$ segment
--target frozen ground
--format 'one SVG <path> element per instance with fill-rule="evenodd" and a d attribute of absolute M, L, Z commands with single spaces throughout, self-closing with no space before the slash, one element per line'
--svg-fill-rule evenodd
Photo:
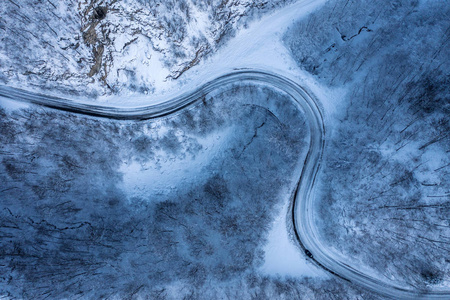
<path fill-rule="evenodd" d="M 121 63 L 130 67 L 133 72 L 108 72 L 113 76 L 120 75 L 114 80 L 118 87 L 113 93 L 105 91 L 106 87 L 97 76 L 95 80 L 86 75 L 94 60 L 89 46 L 83 43 L 79 25 L 77 20 L 83 16 L 82 12 L 72 11 L 78 6 L 69 0 L 58 3 L 58 11 L 62 14 L 60 18 L 45 20 L 53 28 L 58 28 L 79 38 L 75 41 L 59 40 L 42 19 L 53 10 L 49 2 L 40 2 L 42 14 L 35 15 L 32 6 L 24 5 L 20 10 L 9 1 L 2 7 L 4 18 L 0 27 L 5 42 L 0 50 L 3 60 L 0 65 L 3 69 L 0 78 L 9 85 L 32 90 L 43 91 L 48 94 L 61 95 L 59 91 L 64 90 L 64 96 L 69 92 L 71 98 L 81 101 L 93 101 L 115 105 L 135 106 L 172 98 L 181 91 L 190 90 L 202 83 L 209 81 L 214 77 L 236 68 L 246 67 L 269 68 L 299 79 L 299 69 L 284 46 L 282 40 L 283 33 L 295 21 L 305 16 L 325 2 L 317 0 L 304 0 L 289 4 L 285 8 L 269 9 L 270 4 L 266 4 L 267 8 L 261 10 L 263 17 L 254 19 L 245 26 L 240 26 L 238 31 L 229 31 L 226 35 L 235 35 L 214 50 L 214 55 L 208 55 L 199 60 L 197 64 L 185 72 L 176 80 L 165 79 L 170 69 L 157 59 L 160 53 L 146 54 L 148 47 L 150 52 L 155 52 L 148 40 L 140 38 L 128 46 L 125 52 L 112 52 L 115 62 L 109 62 L 111 68 L 122 69 Z M 26 30 L 14 41 L 9 39 L 20 29 L 21 23 L 13 20 L 19 16 L 19 20 L 28 18 L 34 21 L 24 27 L 30 27 L 30 32 L 36 32 L 34 37 Z M 132 33 L 131 29 L 115 33 L 114 46 L 120 48 L 126 36 Z M 313 89 L 315 84 L 308 79 L 307 73 L 303 72 L 300 77 Z M 111 14 L 123 14 L 122 10 L 126 8 L 125 4 L 114 4 L 125 7 Z M 244 23 L 249 17 L 244 15 L 236 17 Z M 319 87 L 315 92 L 321 94 L 327 92 Z M 113 25 L 118 17 L 114 15 L 110 21 Z M 173 50 L 166 50 L 168 60 Z M 70 61 L 60 59 L 61 55 L 67 56 Z M 89 5 L 92 14 L 94 3 Z M 80 45 L 75 49 L 67 46 Z M 66 20 L 66 24 L 60 24 L 61 20 Z M 109 15 L 102 22 L 108 22 Z M 236 4 L 232 1 L 228 4 L 232 6 Z M 72 14 L 70 18 L 64 18 L 68 14 Z M 56 46 L 63 42 L 65 46 Z M 246 5 L 242 2 L 236 5 Z M 126 78 L 131 75 L 134 79 Z"/>
<path fill-rule="evenodd" d="M 294 277 L 294 278 L 309 277 L 315 278 L 317 277 L 328 278 L 329 275 L 321 269 L 306 259 L 304 254 L 297 245 L 297 242 L 292 235 L 292 232 L 288 232 L 288 228 L 292 228 L 289 208 L 291 201 L 289 195 L 284 195 L 285 203 L 279 208 L 274 208 L 280 212 L 274 219 L 270 227 L 267 239 L 267 243 L 264 247 L 264 262 L 261 268 L 263 274 L 275 276 L 281 276 L 285 278 Z"/>
<path fill-rule="evenodd" d="M 49 90 L 93 97 L 104 95 L 119 94 L 128 96 L 132 94 L 142 95 L 151 94 L 172 83 L 185 72 L 213 53 L 227 42 L 238 30 L 244 28 L 253 20 L 290 2 L 282 0 L 260 1 L 191 1 L 179 0 L 175 1 L 143 0 L 90 0 L 37 1 L 27 0 L 19 1 L 11 0 L 2 2 L 0 9 L 0 35 L 2 42 L 0 48 L 0 80 L 6 83 L 36 90 Z"/>
<path fill-rule="evenodd" d="M 163 149 L 155 153 L 159 159 L 148 161 L 140 162 L 132 160 L 125 161 L 119 169 L 123 174 L 123 190 L 131 197 L 141 197 L 144 195 L 166 195 L 175 190 L 181 185 L 194 185 L 195 183 L 204 181 L 208 174 L 202 171 L 206 166 L 211 161 L 223 150 L 233 137 L 238 128 L 229 127 L 222 130 L 210 134 L 206 137 L 196 137 L 198 151 L 194 154 L 190 154 L 180 157 L 168 157 Z M 156 122 L 155 126 L 143 132 L 153 139 L 158 139 L 161 135 L 154 135 L 155 128 L 161 128 L 162 125 Z M 185 139 L 183 130 L 175 130 L 174 135 L 180 140 Z"/>
<path fill-rule="evenodd" d="M 97 96 L 94 102 L 111 105 L 134 106 L 164 101 L 236 68 L 249 67 L 274 70 L 293 79 L 313 92 L 322 104 L 325 115 L 328 142 L 318 192 L 317 225 L 329 247 L 355 267 L 387 281 L 423 290 L 448 288 L 449 276 L 448 246 L 449 234 L 448 158 L 449 74 L 448 60 L 449 12 L 447 3 L 436 1 L 390 1 L 350 1 L 299 1 L 271 12 L 228 35 L 226 43 L 219 43 L 211 55 L 205 55 L 186 71 L 177 74 L 179 65 L 173 61 L 164 66 L 171 59 L 141 38 L 124 47 L 131 39 L 117 31 L 109 34 L 116 37 L 103 52 L 114 56 L 106 81 L 116 82 L 111 90 L 106 87 L 102 69 L 90 79 L 85 75 L 94 65 L 100 39 L 76 49 L 71 48 L 77 41 L 56 40 L 47 28 L 45 34 L 32 38 L 34 30 L 22 31 L 23 40 L 30 40 L 29 48 L 24 47 L 23 55 L 29 57 L 22 66 L 14 63 L 21 60 L 21 51 L 9 52 L 14 45 L 7 36 L 12 20 L 0 19 L 3 45 L 0 52 L 1 80 L 7 84 L 59 93 L 54 87 L 72 91 L 74 100 L 94 101 L 85 95 Z M 238 276 L 230 281 L 214 281 L 186 290 L 185 283 L 178 281 L 146 291 L 156 298 L 162 295 L 175 299 L 191 293 L 216 298 L 311 298 L 344 297 L 369 299 L 374 296 L 338 280 L 325 279 L 301 259 L 290 245 L 282 208 L 280 217 L 272 216 L 265 229 L 268 242 L 258 255 L 265 258 L 266 264 L 259 267 L 263 273 L 248 273 L 243 277 Z M 120 164 L 104 166 L 105 161 L 97 160 L 99 168 L 108 176 L 110 167 L 121 173 L 115 184 L 103 185 L 111 189 L 118 183 L 122 191 L 136 200 L 137 204 L 150 189 L 140 178 L 154 181 L 157 195 L 173 195 L 180 182 L 188 182 L 187 187 L 206 179 L 208 172 L 189 169 L 176 157 L 156 152 L 152 154 L 163 157 L 160 165 L 152 166 L 136 151 L 137 159 L 123 156 Z M 227 144 L 197 137 L 195 144 L 187 136 L 174 132 L 170 137 L 191 147 L 222 149 Z M 49 194 L 64 191 L 68 179 L 57 174 L 58 181 L 48 181 Z M 97 33 L 120 20 L 120 14 L 109 13 L 99 27 L 94 26 Z M 11 160 L 11 152 L 1 152 L 4 168 L 29 163 L 30 156 L 22 162 Z M 65 59 L 60 58 L 61 50 L 52 56 L 52 48 L 64 42 L 73 55 Z M 189 154 L 184 157 L 201 169 L 207 165 L 205 161 Z M 37 60 L 32 45 L 42 49 L 50 59 L 42 61 Z M 183 47 L 188 56 L 173 59 L 189 63 L 196 48 Z M 6 128 L 23 126 L 29 115 L 14 117 L 22 121 L 6 123 Z M 33 14 L 32 9 L 15 15 L 19 25 Z M 132 278 L 135 261 L 127 256 L 130 264 L 124 263 L 126 274 Z M 80 32 L 79 24 L 66 22 L 62 30 Z M 205 28 L 204 18 L 199 17 L 200 11 L 192 10 L 201 24 L 185 28 Z M 135 132 L 148 134 L 148 129 L 130 128 L 125 135 Z M 2 101 L 8 115 L 16 105 Z M 93 13 L 93 8 L 83 4 L 78 11 Z M 288 255 L 282 257 L 274 255 L 278 246 Z M 93 23 L 88 17 L 83 20 L 86 31 Z M 43 24 L 38 30 L 51 27 L 57 19 L 50 19 L 50 26 Z M 172 185 L 164 186 L 164 180 L 169 177 L 174 180 Z M 131 286 L 129 294 L 140 291 L 140 286 Z M 10 2 L 0 8 L 8 10 L 16 6 Z M 292 262 L 298 263 L 306 268 L 292 269 Z M 168 74 L 177 76 L 177 80 L 165 80 Z M 132 147 L 139 148 L 143 141 L 136 140 Z M 9 139 L 12 133 L 8 130 L 1 135 Z M 52 157 L 39 166 L 51 165 Z M 48 193 L 35 187 L 33 193 Z M 177 278 L 199 277 L 176 274 Z M 43 12 L 32 24 L 46 16 Z M 157 47 L 168 48 L 162 41 Z M 132 70 L 118 70 L 130 65 Z M 164 173 L 155 179 L 156 171 Z M 17 215 L 7 214 L 5 220 Z M 309 279 L 299 274 L 315 277 Z"/>
<path fill-rule="evenodd" d="M 196 104 L 174 115 L 153 121 L 127 122 L 98 119 L 31 106 L 24 109 L 10 109 L 1 112 L 1 157 L 0 174 L 2 182 L 1 255 L 1 273 L 8 275 L 1 278 L 1 293 L 8 297 L 70 297 L 79 292 L 82 297 L 126 296 L 132 294 L 153 295 L 160 292 L 168 297 L 171 285 L 181 286 L 198 297 L 210 297 L 199 292 L 213 282 L 224 288 L 237 280 L 248 286 L 244 292 L 253 293 L 250 280 L 258 280 L 268 273 L 277 281 L 279 274 L 307 289 L 309 283 L 300 283 L 299 275 L 316 275 L 318 271 L 305 264 L 299 252 L 291 247 L 273 254 L 273 243 L 289 243 L 284 225 L 286 220 L 275 215 L 276 207 L 283 206 L 295 187 L 308 144 L 308 127 L 299 106 L 282 92 L 259 85 L 227 86 L 208 95 Z M 269 269 L 263 263 L 268 254 L 268 265 L 275 259 L 299 263 L 297 272 Z M 287 254 L 295 257 L 282 257 Z"/>
<path fill-rule="evenodd" d="M 298 65 L 317 79 L 323 87 L 345 87 L 346 93 L 342 94 L 334 117 L 328 119 L 328 140 L 320 183 L 317 188 L 318 205 L 316 219 L 323 241 L 349 264 L 388 282 L 395 282 L 401 287 L 427 291 L 449 290 L 450 284 L 450 263 L 448 259 L 450 232 L 449 182 L 448 177 L 450 140 L 448 135 L 450 128 L 449 51 L 450 9 L 447 3 L 439 1 L 395 1 L 388 5 L 383 1 L 330 2 L 298 23 L 285 33 L 284 39 Z"/>
<path fill-rule="evenodd" d="M 217 50 L 214 55 L 210 56 L 188 71 L 176 81 L 162 81 L 152 97 L 135 96 L 125 98 L 114 95 L 97 98 L 99 102 L 110 105 L 131 106 L 143 105 L 151 101 L 159 101 L 171 99 L 183 91 L 190 90 L 218 76 L 243 67 L 271 70 L 292 78 L 313 90 L 323 100 L 323 104 L 328 106 L 326 112 L 332 114 L 334 110 L 334 100 L 338 98 L 342 92 L 339 88 L 331 89 L 317 85 L 312 76 L 301 70 L 291 56 L 282 39 L 285 31 L 297 20 L 306 16 L 312 11 L 323 5 L 324 1 L 301 0 L 277 10 L 258 20 L 252 22 L 249 26 L 238 31 L 235 36 L 222 47 Z"/>

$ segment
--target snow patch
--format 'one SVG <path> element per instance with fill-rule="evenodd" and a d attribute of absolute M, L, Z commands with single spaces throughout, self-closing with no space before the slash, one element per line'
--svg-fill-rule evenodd
<path fill-rule="evenodd" d="M 286 201 L 279 214 L 272 223 L 272 227 L 268 235 L 268 241 L 264 249 L 265 255 L 264 263 L 261 269 L 262 273 L 275 276 L 278 275 L 296 277 L 304 276 L 315 277 L 324 277 L 328 276 L 325 272 L 306 260 L 305 256 L 295 244 L 295 243 L 289 236 L 287 230 L 287 218 L 289 206 L 289 201 Z M 285 198 L 290 199 L 287 195 Z"/>
<path fill-rule="evenodd" d="M 202 171 L 227 144 L 229 140 L 233 135 L 233 126 L 219 131 L 217 131 L 203 138 L 197 136 L 197 141 L 201 146 L 201 150 L 194 155 L 188 153 L 174 157 L 165 153 L 163 149 L 157 153 L 154 160 L 146 162 L 128 161 L 123 163 L 119 170 L 123 173 L 122 191 L 125 191 L 130 199 L 137 198 L 145 199 L 149 195 L 166 195 L 173 191 L 179 187 L 194 184 L 199 182 L 209 174 Z"/>
<path fill-rule="evenodd" d="M 18 101 L 10 100 L 6 98 L 0 97 L 0 107 L 4 109 L 6 110 L 4 111 L 10 112 L 16 110 L 28 108 L 32 105 Z"/>

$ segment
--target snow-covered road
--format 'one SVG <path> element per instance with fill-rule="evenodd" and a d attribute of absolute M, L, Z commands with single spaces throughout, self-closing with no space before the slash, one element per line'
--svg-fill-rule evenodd
<path fill-rule="evenodd" d="M 5 86 L 0 86 L 0 103 L 6 98 L 11 100 L 34 104 L 60 110 L 110 119 L 131 120 L 138 120 L 153 119 L 174 113 L 201 100 L 203 96 L 219 88 L 229 84 L 243 82 L 241 81 L 260 83 L 279 89 L 290 95 L 292 100 L 298 103 L 309 123 L 311 137 L 303 168 L 299 175 L 298 187 L 293 200 L 292 220 L 296 237 L 300 246 L 316 264 L 333 274 L 344 279 L 369 289 L 384 296 L 399 299 L 415 299 L 419 298 L 436 299 L 450 298 L 450 291 L 419 291 L 398 285 L 394 282 L 390 282 L 371 276 L 370 271 L 357 269 L 348 264 L 345 259 L 323 245 L 319 238 L 314 220 L 314 188 L 320 168 L 325 142 L 325 124 L 320 103 L 313 95 L 294 81 L 278 74 L 268 71 L 249 69 L 240 69 L 220 76 L 196 88 L 191 92 L 181 94 L 171 100 L 154 102 L 152 105 L 136 107 L 120 107 L 96 105 L 33 93 Z"/>

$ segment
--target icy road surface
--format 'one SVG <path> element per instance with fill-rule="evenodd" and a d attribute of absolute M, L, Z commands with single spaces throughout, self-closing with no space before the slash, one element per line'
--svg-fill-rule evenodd
<path fill-rule="evenodd" d="M 303 169 L 299 175 L 298 187 L 293 201 L 292 218 L 293 226 L 299 245 L 315 264 L 335 275 L 365 287 L 384 296 L 400 299 L 413 299 L 417 298 L 442 299 L 450 296 L 450 291 L 419 291 L 400 286 L 394 282 L 372 277 L 369 270 L 361 270 L 350 265 L 346 260 L 329 249 L 325 248 L 317 237 L 317 231 L 314 225 L 314 215 L 313 211 L 315 182 L 319 171 L 325 142 L 325 127 L 320 104 L 310 93 L 296 83 L 280 75 L 270 72 L 246 69 L 222 75 L 199 87 L 192 92 L 184 94 L 172 100 L 145 107 L 125 108 L 108 107 L 75 102 L 64 99 L 34 94 L 3 86 L 0 89 L 0 96 L 7 98 L 40 105 L 67 111 L 107 118 L 138 120 L 155 118 L 176 112 L 185 107 L 201 100 L 202 96 L 226 84 L 243 81 L 251 81 L 268 85 L 284 91 L 292 97 L 302 109 L 309 123 L 310 133 L 310 142 Z"/>

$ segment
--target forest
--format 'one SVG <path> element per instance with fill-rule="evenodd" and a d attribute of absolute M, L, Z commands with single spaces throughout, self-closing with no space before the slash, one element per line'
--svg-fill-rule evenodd
<path fill-rule="evenodd" d="M 264 0 L 198 1 L 172 0 L 168 1 L 154 0 L 63 0 L 59 1 L 41 0 L 7 0 L 0 5 L 0 82 L 8 84 L 40 91 L 50 91 L 92 98 L 122 94 L 138 94 L 143 95 L 155 93 L 167 82 L 175 81 L 183 74 L 204 59 L 212 55 L 241 29 L 246 27 L 250 22 L 292 1 L 286 0 Z"/>
<path fill-rule="evenodd" d="M 449 179 L 450 123 L 450 64 L 449 59 L 450 7 L 443 1 L 391 1 L 388 6 L 384 1 L 356 1 L 332 1 L 294 26 L 284 37 L 285 43 L 301 68 L 313 75 L 323 84 L 332 88 L 345 87 L 347 92 L 337 105 L 340 111 L 328 125 L 329 131 L 321 182 L 318 187 L 317 224 L 325 242 L 357 265 L 368 266 L 380 277 L 422 290 L 450 287 L 450 271 L 449 255 L 450 247 L 450 184 Z"/>
<path fill-rule="evenodd" d="M 206 96 L 195 104 L 171 116 L 147 121 L 114 121 L 32 106 L 20 109 L 2 109 L 0 121 L 0 179 L 2 183 L 0 209 L 0 294 L 13 298 L 123 298 L 141 295 L 160 295 L 154 298 L 177 298 L 187 290 L 197 295 L 208 286 L 215 285 L 214 292 L 219 294 L 233 290 L 237 281 L 245 286 L 266 278 L 257 270 L 263 261 L 263 248 L 271 222 L 277 211 L 277 204 L 293 193 L 309 141 L 309 130 L 300 108 L 285 93 L 260 85 L 242 83 L 225 87 Z M 189 174 L 180 181 L 167 180 L 164 187 L 151 192 L 156 176 L 146 176 L 147 169 L 162 175 L 175 164 L 185 166 L 170 175 Z M 122 185 L 127 175 L 124 166 L 131 163 L 140 165 L 133 193 Z M 306 287 L 294 280 L 294 288 L 279 278 L 290 292 Z M 189 171 L 195 159 L 200 159 L 199 167 Z M 233 291 L 251 294 L 256 287 L 249 286 L 246 291 Z M 182 290 L 174 294 L 172 286 L 178 287 Z M 274 278 L 265 284 L 272 287 Z"/>

